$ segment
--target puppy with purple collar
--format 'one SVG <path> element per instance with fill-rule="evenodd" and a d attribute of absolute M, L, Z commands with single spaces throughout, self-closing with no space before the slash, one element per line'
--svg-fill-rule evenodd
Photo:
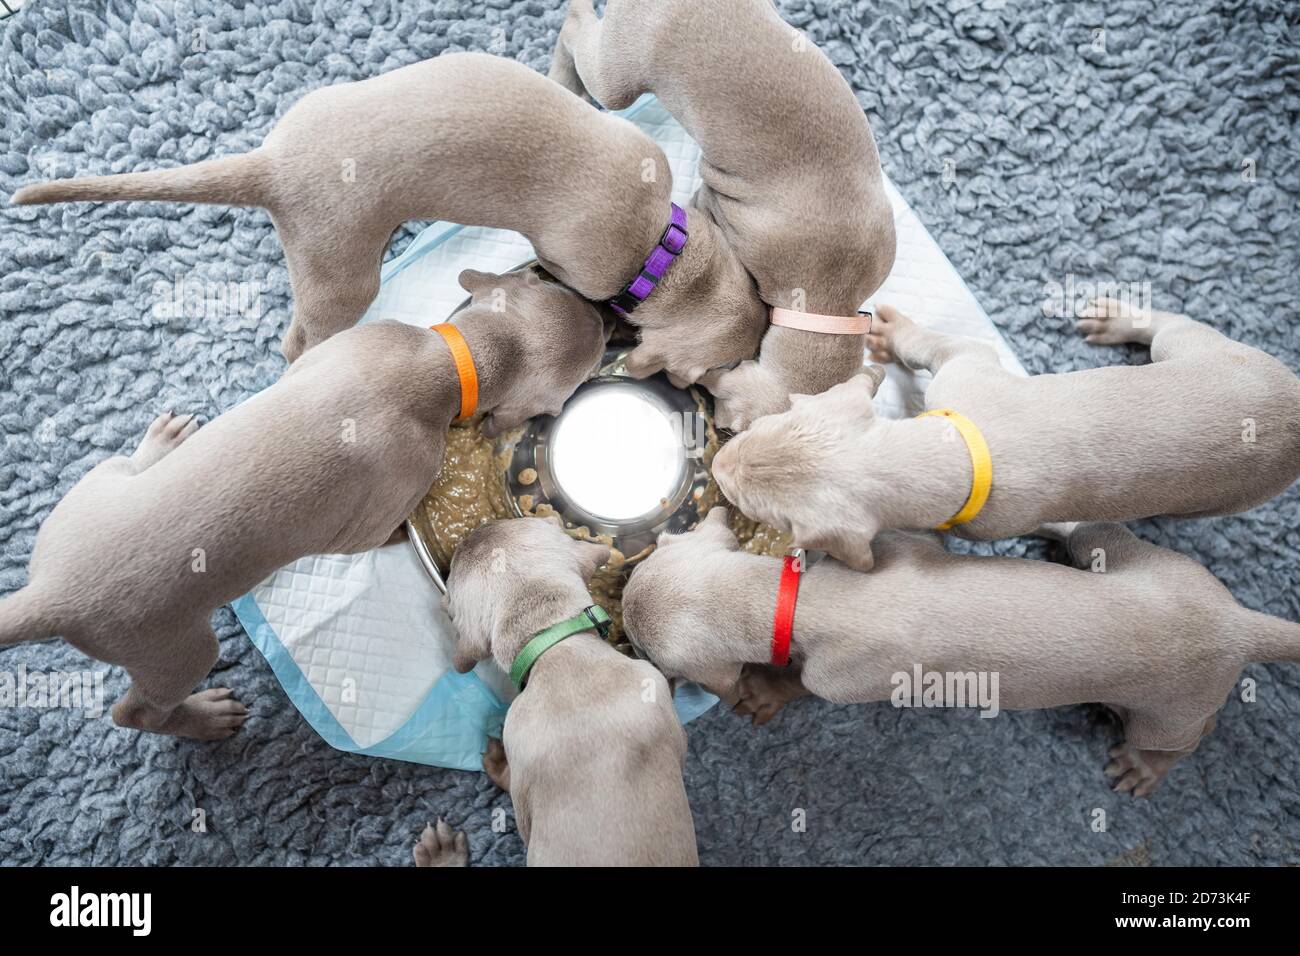
<path fill-rule="evenodd" d="M 525 518 L 491 522 L 473 531 L 453 553 L 445 604 L 459 635 L 454 667 L 463 673 L 490 656 L 523 688 L 506 715 L 501 748 L 490 749 L 484 764 L 493 780 L 510 792 L 521 837 L 528 846 L 528 865 L 598 865 L 695 866 L 698 862 L 693 822 L 682 778 L 687 743 L 666 679 L 648 663 L 627 657 L 609 645 L 599 633 L 604 612 L 595 607 L 586 583 L 610 555 L 608 547 L 569 538 L 558 519 Z M 438 830 L 426 834 L 416 859 L 435 859 Z"/>
<path fill-rule="evenodd" d="M 643 93 L 652 92 L 700 145 L 702 185 L 693 202 L 752 276 L 771 315 L 758 317 L 763 337 L 758 357 L 730 369 L 715 368 L 699 380 L 715 395 L 717 425 L 740 432 L 758 417 L 786 410 L 791 393 L 815 394 L 849 378 L 862 367 L 870 317 L 856 314 L 861 304 L 881 285 L 893 266 L 896 244 L 892 207 L 886 195 L 875 141 L 861 105 L 834 65 L 807 37 L 783 22 L 770 0 L 611 0 L 598 18 L 591 0 L 571 0 L 552 63 L 551 77 L 577 93 L 587 93 L 610 110 L 629 106 Z"/>
<path fill-rule="evenodd" d="M 709 367 L 749 358 L 757 349 L 765 311 L 744 268 L 707 214 L 671 205 L 672 177 L 665 155 L 651 138 L 623 118 L 604 113 L 519 63 L 483 53 L 451 53 L 357 82 L 334 85 L 311 92 L 289 109 L 257 150 L 176 168 L 30 184 L 12 196 L 15 205 L 79 201 L 171 201 L 256 206 L 267 208 L 285 251 L 295 309 L 281 349 L 290 361 L 358 321 L 380 290 L 380 264 L 395 229 L 410 220 L 439 220 L 518 231 L 530 240 L 547 271 L 591 301 L 613 301 L 641 330 L 642 344 L 628 360 L 634 374 L 647 375 L 665 368 L 679 379 L 692 382 Z"/>

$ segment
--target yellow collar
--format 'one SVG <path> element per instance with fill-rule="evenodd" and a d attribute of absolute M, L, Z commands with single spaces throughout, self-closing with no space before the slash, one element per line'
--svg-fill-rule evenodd
<path fill-rule="evenodd" d="M 939 409 L 925 412 L 916 417 L 940 416 L 948 419 L 955 427 L 966 443 L 971 462 L 973 475 L 970 494 L 962 508 L 948 521 L 938 526 L 936 530 L 945 531 L 974 520 L 987 502 L 991 490 L 992 474 L 992 461 L 988 446 L 980 430 L 971 420 L 951 409 Z"/>

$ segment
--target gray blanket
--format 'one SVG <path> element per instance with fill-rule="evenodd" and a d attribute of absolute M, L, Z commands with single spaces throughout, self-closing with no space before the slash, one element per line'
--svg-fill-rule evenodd
<path fill-rule="evenodd" d="M 1295 3 L 1121 1 L 1098 5 L 959 0 L 782 0 L 783 15 L 822 45 L 853 85 L 874 126 L 885 166 L 1033 373 L 1146 358 L 1082 345 L 1067 321 L 1042 315 L 1049 282 L 1148 281 L 1157 307 L 1184 309 L 1300 369 L 1296 125 L 1300 99 Z M 801 701 L 765 730 L 717 709 L 691 726 L 687 782 L 704 864 L 1272 864 L 1300 862 L 1300 666 L 1251 666 L 1257 702 L 1229 699 L 1215 734 L 1145 803 L 1110 793 L 1100 771 L 1119 728 L 1103 709 L 1076 707 L 979 719 L 974 712 L 923 712 Z M 152 417 L 168 407 L 212 417 L 272 383 L 284 368 L 276 347 L 291 305 L 281 249 L 263 211 L 183 206 L 84 205 L 3 210 L 0 256 L 0 593 L 20 586 L 37 527 L 63 493 L 98 460 L 132 447 Z M 329 749 L 297 714 L 227 609 L 216 615 L 222 655 L 211 682 L 235 687 L 254 715 L 234 739 L 210 745 L 139 734 L 65 710 L 0 709 L 0 862 L 60 864 L 405 864 L 424 821 L 442 815 L 468 830 L 475 864 L 520 864 L 525 854 L 516 832 L 493 833 L 491 811 L 510 804 L 483 776 L 345 755 Z M 362 78 L 450 50 L 487 49 L 545 69 L 562 16 L 561 0 L 280 0 L 224 3 L 30 2 L 0 29 L 0 197 L 43 177 L 147 168 L 249 149 L 300 95 L 323 84 Z M 1300 488 L 1240 518 L 1140 524 L 1139 534 L 1202 559 L 1247 606 L 1300 619 Z M 0 670 L 96 667 L 63 642 L 5 649 Z M 123 673 L 107 673 L 109 700 L 126 687 Z M 1012 541 L 988 550 L 1016 554 L 1038 546 Z M 1105 832 L 1092 829 L 1096 808 L 1107 812 Z"/>

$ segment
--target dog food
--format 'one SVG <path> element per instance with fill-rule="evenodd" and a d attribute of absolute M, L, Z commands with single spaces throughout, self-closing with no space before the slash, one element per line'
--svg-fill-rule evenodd
<path fill-rule="evenodd" d="M 512 503 L 505 479 L 514 445 L 522 434 L 522 428 L 504 436 L 497 443 L 481 435 L 476 423 L 449 428 L 442 471 L 410 519 L 442 571 L 447 572 L 454 549 L 478 526 L 491 520 L 522 515 L 544 517 L 556 514 L 549 504 L 537 504 L 531 495 L 521 495 Z M 621 594 L 632 567 L 653 550 L 652 546 L 633 556 L 623 555 L 607 535 L 594 534 L 586 526 L 567 526 L 570 536 L 611 546 L 611 559 L 588 583 L 594 601 L 606 609 L 612 620 L 608 641 L 624 650 L 630 649 L 623 634 Z M 779 556 L 790 546 L 789 536 L 749 519 L 731 506 L 729 524 L 746 552 Z M 712 480 L 698 498 L 702 515 L 715 504 L 728 504 Z M 710 426 L 704 460 L 710 461 L 721 441 Z"/>

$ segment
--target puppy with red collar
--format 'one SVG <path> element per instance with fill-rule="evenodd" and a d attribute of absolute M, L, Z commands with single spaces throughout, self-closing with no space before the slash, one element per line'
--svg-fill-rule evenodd
<path fill-rule="evenodd" d="M 1126 740 L 1112 750 L 1106 772 L 1119 790 L 1145 796 L 1208 732 L 1247 662 L 1300 660 L 1300 625 L 1241 608 L 1224 587 L 1197 562 L 1144 541 L 1117 524 L 1085 524 L 1042 529 L 1064 540 L 1076 567 L 1026 559 L 949 554 L 935 534 L 892 533 L 880 536 L 875 570 L 862 574 L 829 557 L 801 572 L 794 561 L 742 552 L 721 508 L 714 508 L 695 532 L 661 536 L 657 550 L 633 572 L 623 594 L 624 626 L 635 648 L 668 677 L 696 681 L 762 721 L 802 692 L 840 703 L 901 700 L 900 688 L 919 668 L 960 678 L 960 699 L 937 701 L 952 706 L 978 705 L 983 713 L 1097 702 L 1109 705 L 1122 719 Z"/>

